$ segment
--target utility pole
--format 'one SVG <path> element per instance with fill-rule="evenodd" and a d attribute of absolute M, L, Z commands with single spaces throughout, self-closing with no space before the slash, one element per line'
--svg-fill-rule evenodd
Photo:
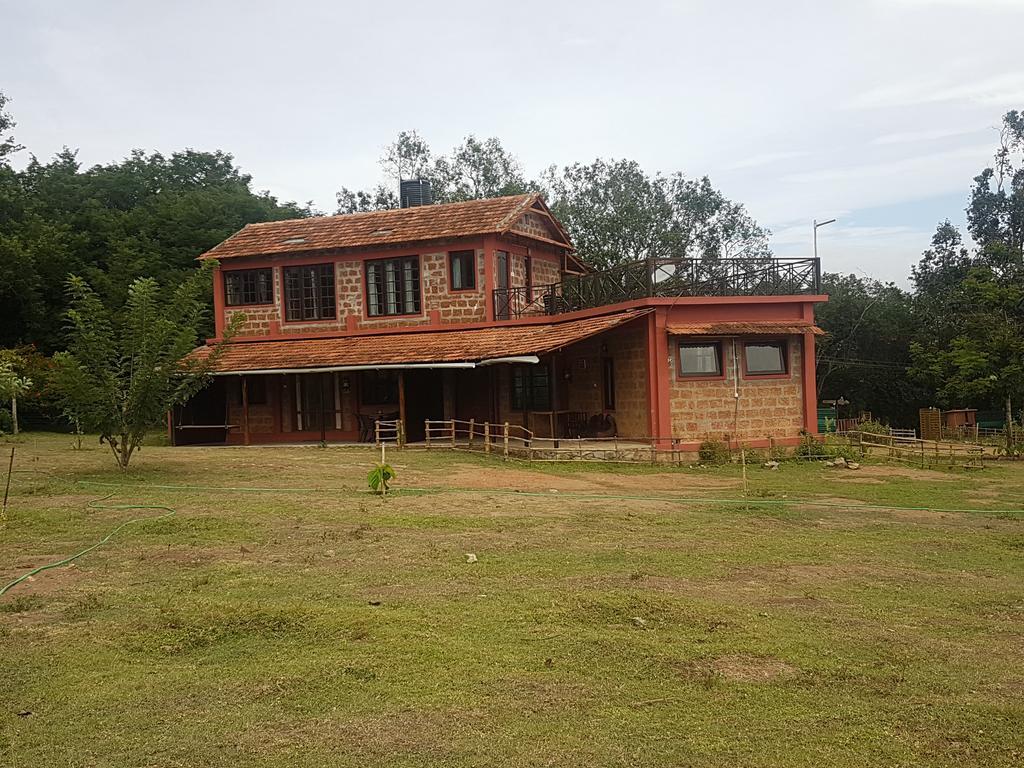
<path fill-rule="evenodd" d="M 818 257 L 817 236 L 817 232 L 820 227 L 836 222 L 836 218 L 833 218 L 828 220 L 820 222 L 813 220 L 813 255 L 816 260 Z"/>

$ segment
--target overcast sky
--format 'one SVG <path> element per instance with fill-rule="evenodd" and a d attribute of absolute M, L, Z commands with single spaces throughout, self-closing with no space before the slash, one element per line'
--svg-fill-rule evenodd
<path fill-rule="evenodd" d="M 771 0 L 665 0 L 661 2 L 443 2 L 232 1 L 0 0 L 0 87 L 10 98 L 19 141 L 42 160 L 69 144 L 85 165 L 118 160 L 134 148 L 168 152 L 185 147 L 229 150 L 259 188 L 333 212 L 335 190 L 368 186 L 382 180 L 377 158 L 400 129 L 417 129 L 437 152 L 446 151 L 466 135 L 498 136 L 532 176 L 548 165 L 627 156 L 651 171 L 704 175 L 773 231 L 773 246 L 779 255 L 809 255 L 812 218 L 840 220 L 820 232 L 819 247 L 826 271 L 850 271 L 902 282 L 941 219 L 962 223 L 971 178 L 992 159 L 1000 116 L 1009 108 L 1024 108 L 1024 71 L 1018 39 L 1024 22 L 1024 0 Z"/>

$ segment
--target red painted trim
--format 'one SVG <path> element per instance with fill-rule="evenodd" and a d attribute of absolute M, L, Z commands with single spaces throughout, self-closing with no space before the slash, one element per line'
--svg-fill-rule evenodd
<path fill-rule="evenodd" d="M 671 412 L 668 349 L 667 313 L 660 309 L 647 315 L 648 385 L 648 398 L 650 434 L 659 447 L 666 447 L 661 444 L 671 439 Z"/>
<path fill-rule="evenodd" d="M 815 337 L 813 333 L 803 333 L 802 363 L 802 387 L 804 411 L 804 429 L 811 434 L 818 434 L 815 347 Z"/>
<path fill-rule="evenodd" d="M 216 266 L 213 271 L 213 297 L 215 329 L 216 336 L 218 339 L 223 337 L 226 322 L 224 294 L 225 288 L 221 266 Z"/>
<path fill-rule="evenodd" d="M 741 346 L 741 370 L 743 379 L 753 381 L 778 379 L 791 379 L 793 374 L 792 367 L 792 354 L 791 345 L 787 337 L 773 337 L 769 338 L 742 338 L 738 340 Z M 746 349 L 747 344 L 755 344 L 764 342 L 779 343 L 783 346 L 783 360 L 786 371 L 782 373 L 750 373 L 747 368 Z"/>

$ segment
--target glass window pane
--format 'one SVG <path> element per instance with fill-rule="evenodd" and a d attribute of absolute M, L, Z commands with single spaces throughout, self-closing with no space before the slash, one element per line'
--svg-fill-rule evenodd
<path fill-rule="evenodd" d="M 785 373 L 784 356 L 784 344 L 780 342 L 765 342 L 763 343 L 749 343 L 745 345 L 745 355 L 747 372 L 753 374 Z"/>
<path fill-rule="evenodd" d="M 717 342 L 710 344 L 681 344 L 679 348 L 680 352 L 680 364 L 682 373 L 689 375 L 720 375 L 721 371 L 720 364 L 720 346 Z"/>

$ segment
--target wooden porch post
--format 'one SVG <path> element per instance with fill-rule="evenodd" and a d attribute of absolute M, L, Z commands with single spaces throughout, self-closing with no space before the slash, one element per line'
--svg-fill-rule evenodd
<path fill-rule="evenodd" d="M 404 427 L 406 419 L 406 405 L 405 380 L 404 371 L 400 370 L 398 374 L 399 414 L 399 419 Z"/>
<path fill-rule="evenodd" d="M 242 375 L 241 387 L 242 397 L 243 419 L 243 427 L 244 445 L 250 445 L 250 439 L 248 397 L 247 380 L 247 376 Z"/>

